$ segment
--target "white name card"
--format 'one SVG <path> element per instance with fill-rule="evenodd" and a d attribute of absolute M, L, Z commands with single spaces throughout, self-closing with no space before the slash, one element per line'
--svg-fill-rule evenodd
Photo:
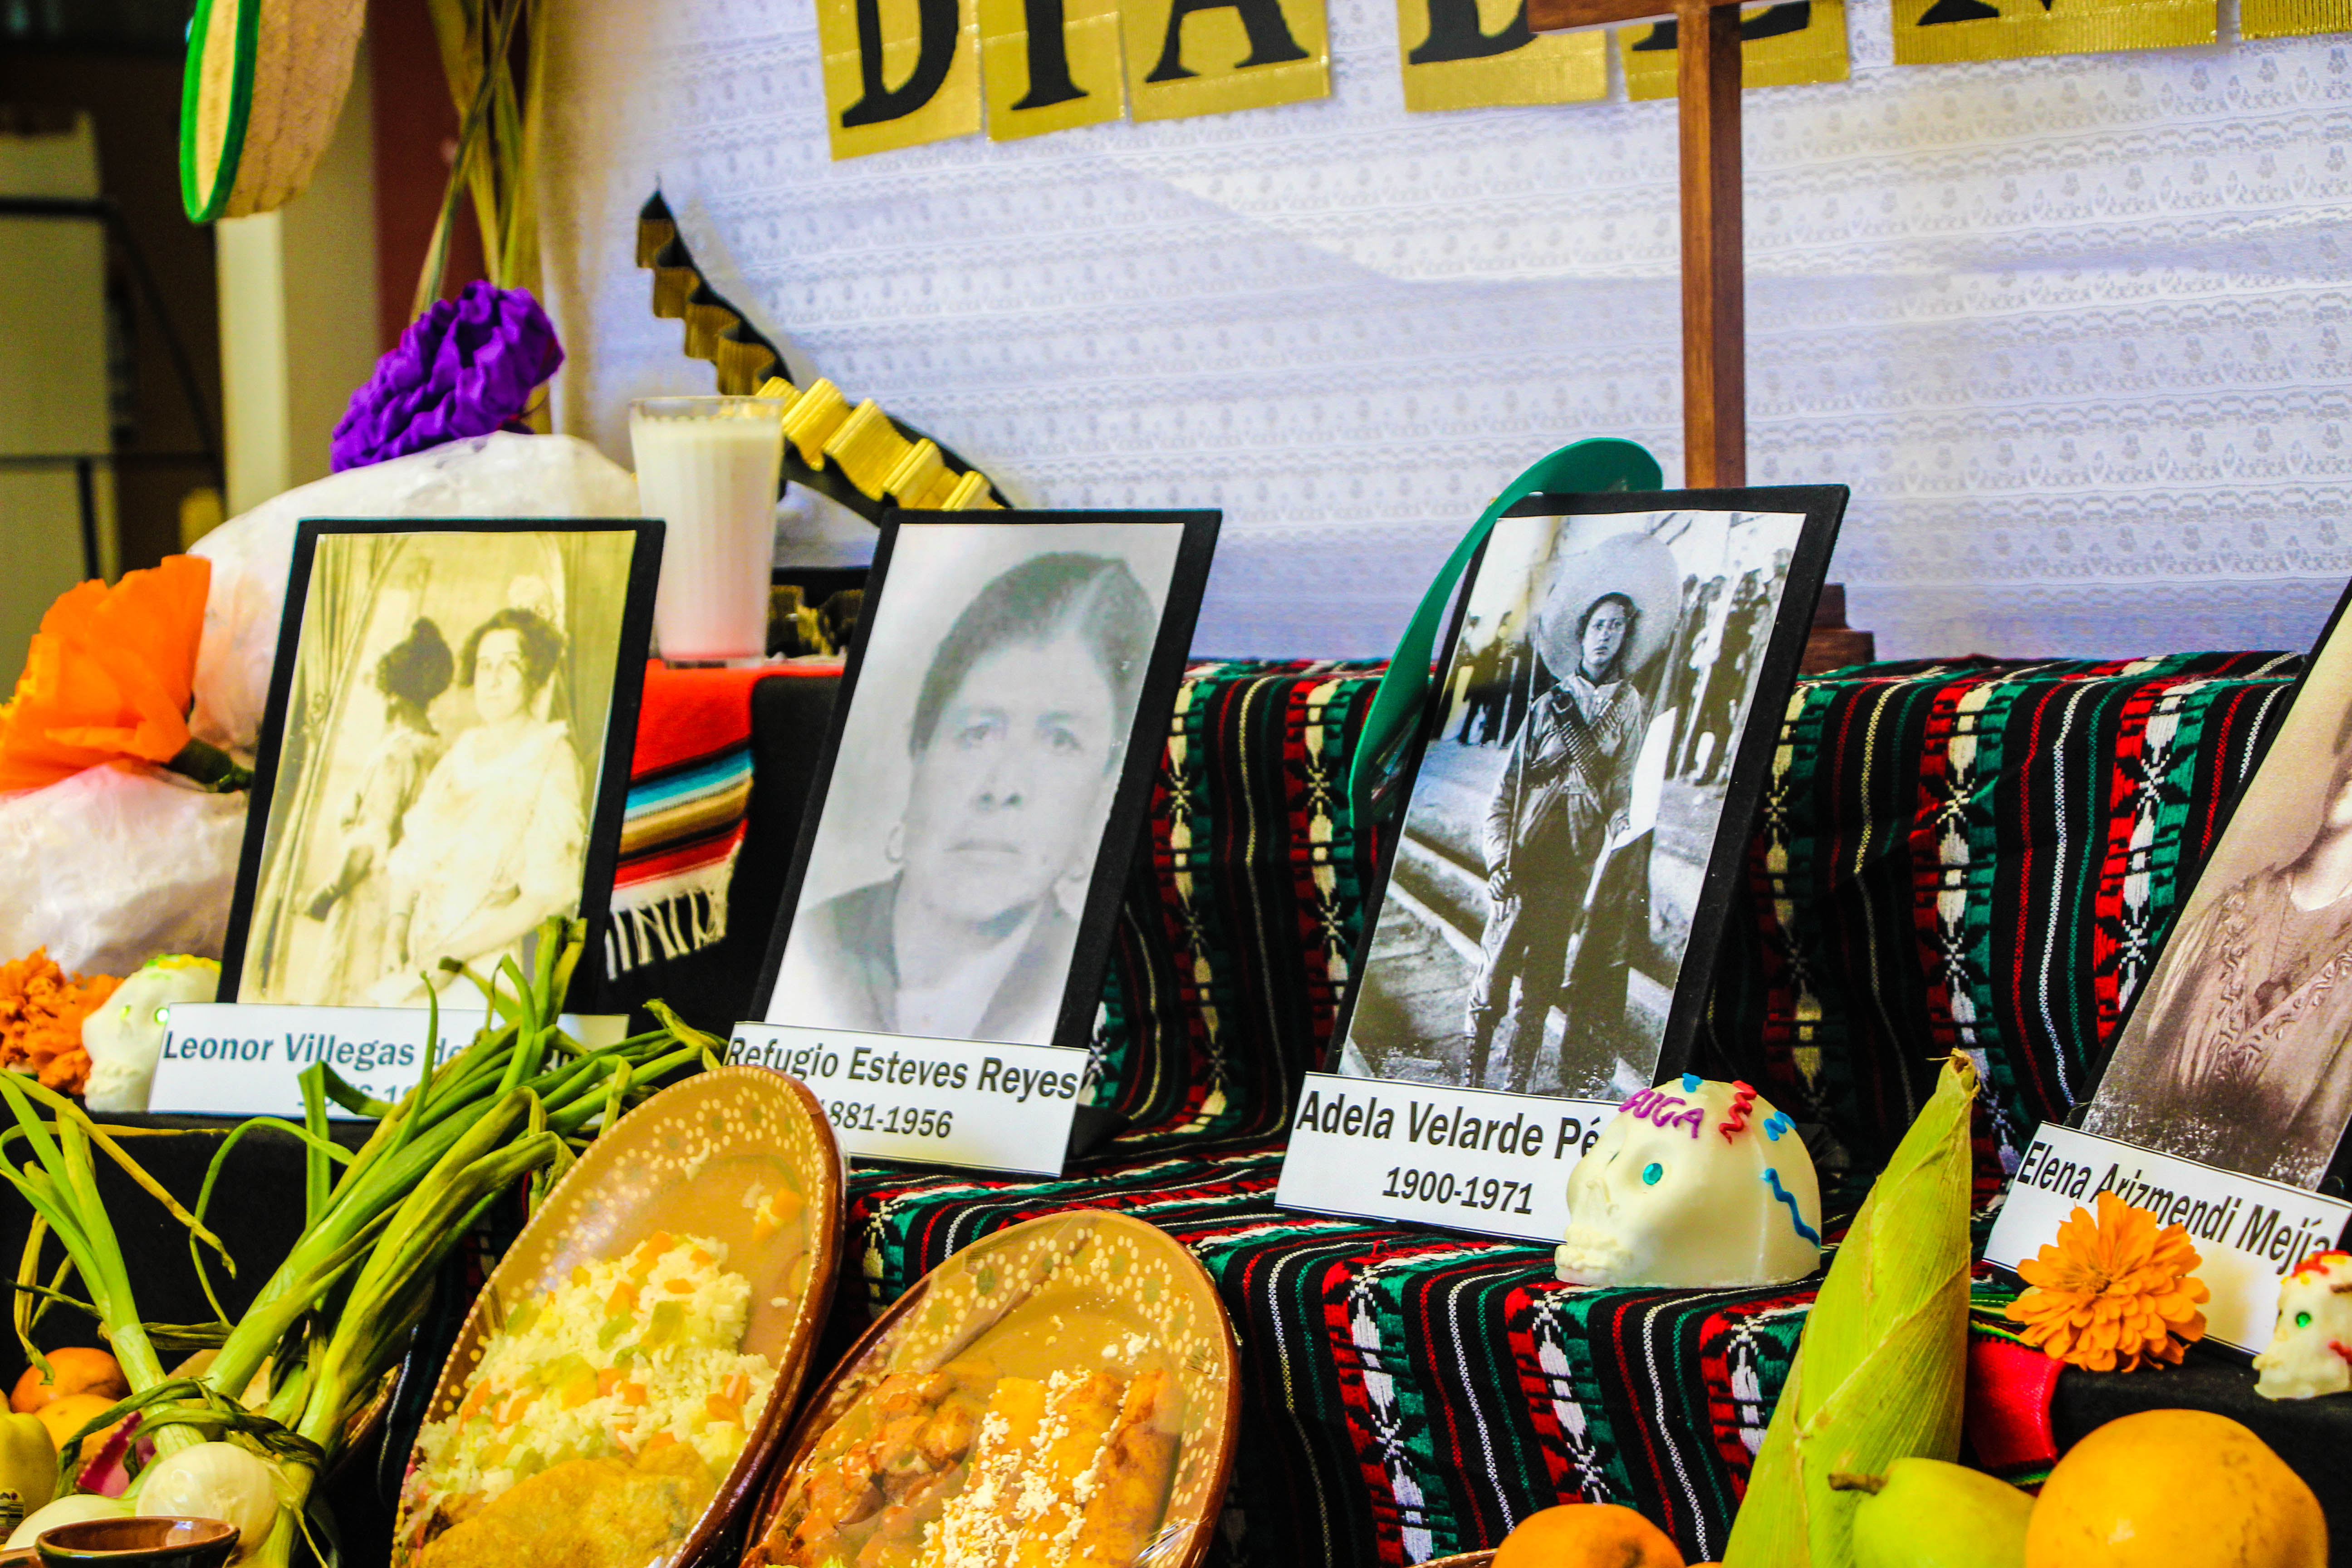
<path fill-rule="evenodd" d="M 302 1116 L 299 1073 L 321 1061 L 355 1088 L 379 1100 L 396 1101 L 421 1078 L 430 1014 L 425 1009 L 183 1003 L 165 1008 L 166 1034 L 148 1104 L 151 1111 L 192 1114 Z M 486 1021 L 484 1011 L 443 1009 L 438 1014 L 440 1058 L 446 1060 L 468 1044 Z M 359 1119 L 330 1100 L 327 1114 L 336 1119 Z"/>
<path fill-rule="evenodd" d="M 729 1062 L 767 1066 L 803 1081 L 822 1103 L 844 1153 L 868 1158 L 1049 1175 L 1060 1175 L 1088 1065 L 1087 1052 L 1076 1048 L 982 1043 L 746 1022 L 733 1029 Z"/>
<path fill-rule="evenodd" d="M 1311 1073 L 1306 1076 L 1280 1177 L 1276 1201 L 1285 1207 L 1396 1220 L 1521 1239 L 1558 1243 L 1568 1226 L 1566 1186 L 1569 1173 L 1620 1107 L 1608 1103 Z"/>
<path fill-rule="evenodd" d="M 2035 1257 L 2079 1206 L 2096 1212 L 2095 1195 L 2104 1189 L 2152 1214 L 2159 1225 L 2182 1225 L 2201 1260 L 2195 1272 L 2211 1294 L 2204 1308 L 2208 1339 L 2252 1352 L 2267 1348 L 2274 1330 L 2281 1277 L 2313 1252 L 2336 1247 L 2352 1216 L 2352 1204 L 2268 1180 L 2217 1169 L 2053 1123 L 2039 1128 L 2011 1182 L 1986 1250 L 1986 1259 L 2014 1272 L 2019 1263 Z"/>

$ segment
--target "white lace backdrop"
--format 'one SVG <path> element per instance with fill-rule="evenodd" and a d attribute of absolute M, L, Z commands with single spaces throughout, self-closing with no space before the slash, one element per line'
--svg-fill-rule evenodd
<path fill-rule="evenodd" d="M 550 291 L 572 357 L 558 392 L 558 423 L 626 462 L 629 397 L 711 387 L 633 265 L 635 209 L 658 181 L 713 279 L 818 372 L 946 439 L 1035 506 L 1221 506 L 1224 540 L 1196 647 L 1209 654 L 1383 654 L 1444 550 L 1506 479 L 1550 447 L 1585 434 L 1631 436 L 1680 468 L 1673 103 L 1579 106 L 1410 114 L 1402 107 L 1391 0 L 1329 0 L 1335 90 L 1317 103 L 1142 125 L 1117 122 L 1003 145 L 971 138 L 836 163 L 828 160 L 810 0 L 665 0 L 564 8 L 547 204 Z M 2307 646 L 2352 567 L 2352 37 L 2241 42 L 2227 4 L 2221 47 L 1958 66 L 1894 67 L 1885 0 L 1852 5 L 1853 79 L 1747 95 L 1751 476 L 1757 483 L 1843 481 L 1855 491 L 1832 571 L 1885 655 L 2097 653 Z"/>

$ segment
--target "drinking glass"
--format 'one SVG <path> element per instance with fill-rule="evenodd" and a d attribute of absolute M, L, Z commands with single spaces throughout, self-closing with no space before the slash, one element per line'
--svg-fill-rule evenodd
<path fill-rule="evenodd" d="M 661 657 L 672 663 L 743 663 L 765 658 L 782 438 L 783 401 L 756 397 L 712 395 L 637 399 L 631 405 L 631 434 L 641 506 L 645 515 L 664 519 L 666 529 L 655 615 L 656 637 Z"/>

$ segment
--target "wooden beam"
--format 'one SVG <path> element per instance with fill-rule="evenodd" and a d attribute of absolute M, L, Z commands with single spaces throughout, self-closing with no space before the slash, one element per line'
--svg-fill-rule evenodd
<path fill-rule="evenodd" d="M 1527 0 L 1527 25 L 1534 32 L 1565 30 L 1660 18 L 1674 15 L 1671 0 Z"/>
<path fill-rule="evenodd" d="M 1746 483 L 1744 279 L 1742 218 L 1740 11 L 1736 4 L 1676 0 L 1680 166 L 1685 454 L 1685 483 L 1691 488 L 1738 488 Z"/>

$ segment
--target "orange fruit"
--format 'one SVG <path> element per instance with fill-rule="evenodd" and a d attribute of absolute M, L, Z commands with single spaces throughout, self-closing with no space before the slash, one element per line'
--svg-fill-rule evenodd
<path fill-rule="evenodd" d="M 51 1400 L 33 1414 L 47 1430 L 53 1444 L 60 1450 L 80 1427 L 102 1415 L 117 1402 L 111 1397 L 90 1394 L 70 1394 Z M 85 1462 L 95 1458 L 120 1422 L 92 1433 L 81 1445 L 79 1458 Z"/>
<path fill-rule="evenodd" d="M 1684 1559 L 1672 1540 L 1637 1511 L 1616 1505 L 1577 1503 L 1545 1509 L 1518 1522 L 1496 1551 L 1492 1568 L 1685 1568 Z"/>
<path fill-rule="evenodd" d="M 2023 1568 L 2189 1568 L 2214 1563 L 2239 1568 L 2327 1568 L 2327 1529 L 2319 1503 L 2309 1486 L 2247 1427 L 2224 1416 L 2199 1410 L 2168 1409 L 2139 1412 L 2100 1426 L 2069 1450 L 2052 1471 L 2028 1520 Z"/>
<path fill-rule="evenodd" d="M 45 1379 L 38 1365 L 28 1365 L 16 1384 L 9 1400 L 10 1408 L 16 1413 L 35 1413 L 53 1399 L 77 1394 L 103 1394 L 110 1405 L 129 1394 L 127 1384 L 114 1358 L 103 1350 L 86 1347 L 65 1347 L 47 1352 L 54 1380 Z"/>

